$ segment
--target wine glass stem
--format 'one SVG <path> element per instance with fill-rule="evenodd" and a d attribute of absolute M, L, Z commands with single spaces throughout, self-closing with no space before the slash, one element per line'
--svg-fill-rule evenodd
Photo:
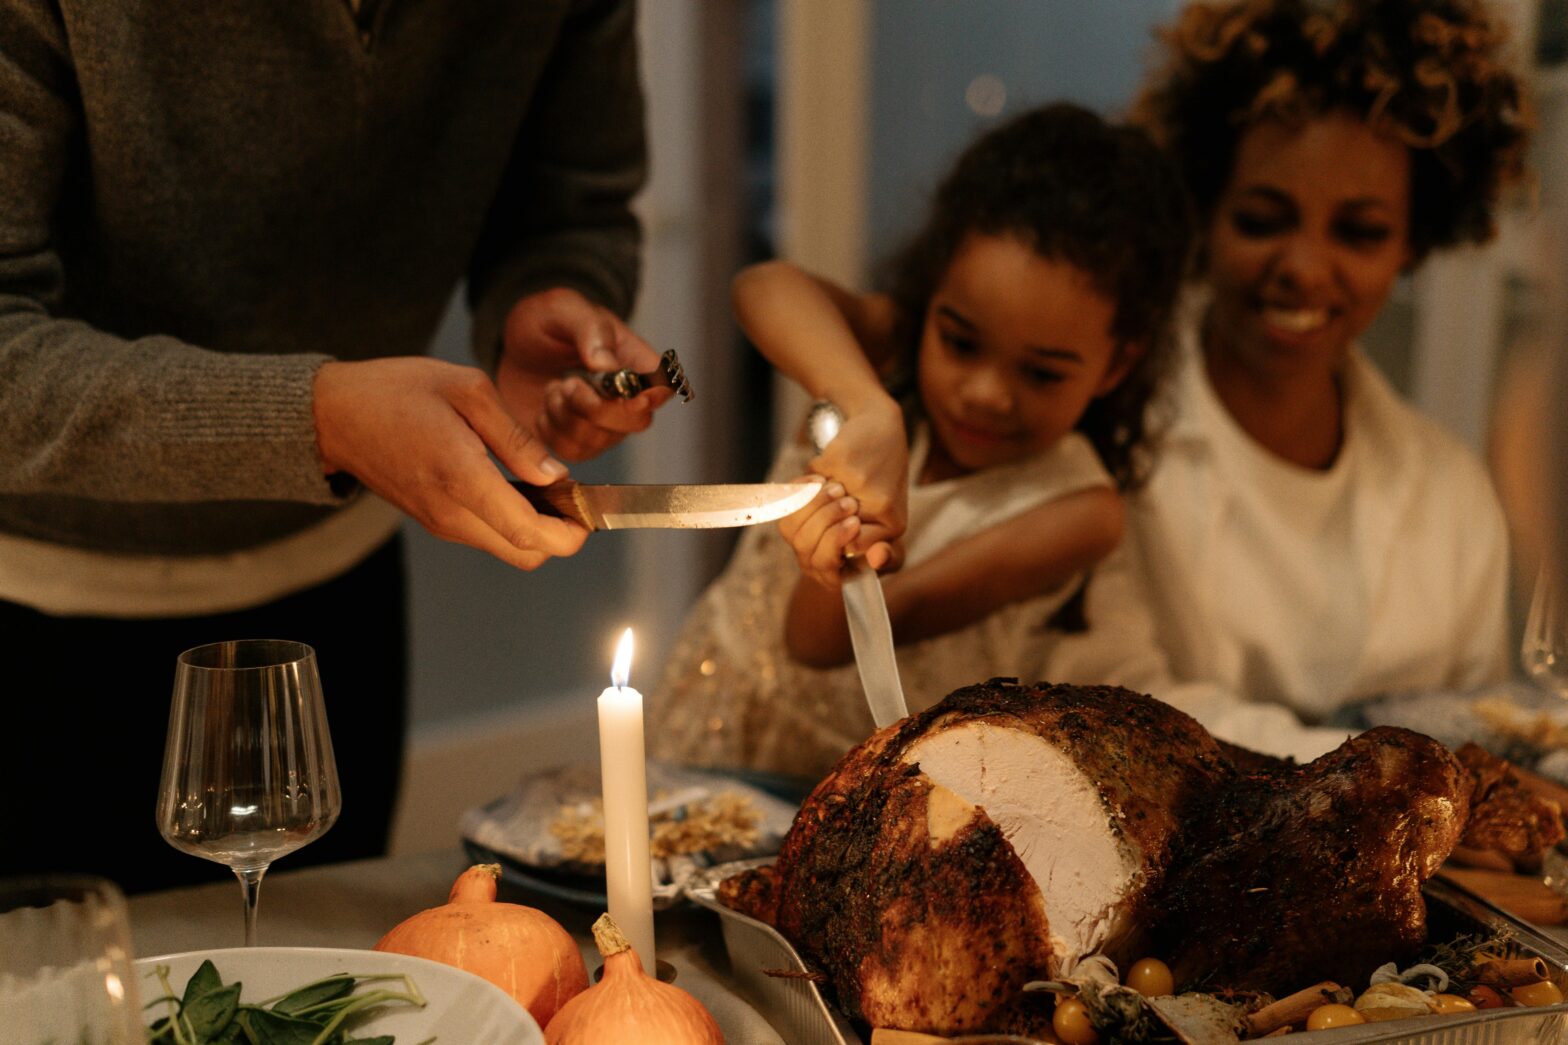
<path fill-rule="evenodd" d="M 235 873 L 241 883 L 244 906 L 244 923 L 245 945 L 249 947 L 255 946 L 257 941 L 256 926 L 257 905 L 261 880 L 266 870 L 264 866 L 259 868 L 245 869 L 235 869 Z"/>

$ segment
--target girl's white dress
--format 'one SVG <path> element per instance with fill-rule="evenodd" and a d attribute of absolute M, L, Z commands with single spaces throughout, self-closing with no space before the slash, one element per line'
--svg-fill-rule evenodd
<path fill-rule="evenodd" d="M 657 685 L 647 696 L 647 744 L 653 757 L 687 764 L 759 770 L 816 778 L 874 729 L 854 663 L 820 671 L 791 661 L 783 642 L 786 607 L 800 575 L 793 552 L 774 525 L 747 529 L 724 572 L 706 590 L 688 616 Z M 1049 449 L 1024 460 L 947 480 L 910 486 L 905 568 L 914 567 L 952 543 L 1048 501 L 1089 487 L 1114 486 L 1088 439 L 1073 432 Z M 896 649 L 905 694 L 911 713 L 928 707 L 956 688 L 998 676 L 1027 676 L 1037 669 L 1048 621 L 1082 585 L 1077 575 L 1053 590 L 1005 607 L 965 628 Z M 785 481 L 806 473 L 811 450 L 792 443 L 781 451 L 770 472 L 770 481 Z M 929 446 L 929 433 L 920 425 L 911 447 L 909 475 L 920 476 Z"/>

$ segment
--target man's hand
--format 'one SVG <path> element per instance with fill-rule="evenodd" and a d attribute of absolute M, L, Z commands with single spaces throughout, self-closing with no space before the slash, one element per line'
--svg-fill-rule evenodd
<path fill-rule="evenodd" d="M 566 476 L 566 467 L 552 458 L 536 433 L 518 423 L 503 405 L 496 388 L 481 370 L 421 357 L 391 357 L 359 362 L 328 362 L 315 373 L 313 405 L 318 446 L 325 473 L 347 472 L 442 539 L 470 545 L 522 569 L 531 570 L 553 556 L 571 555 L 580 548 L 588 532 L 573 522 L 539 515 L 508 482 L 489 456 L 490 452 L 521 479 L 542 486 Z"/>
<path fill-rule="evenodd" d="M 496 381 L 502 401 L 514 416 L 527 423 L 554 453 L 567 461 L 584 461 L 613 446 L 629 434 L 648 428 L 656 408 L 673 398 L 671 390 L 656 386 L 628 400 L 603 398 L 581 377 L 561 377 L 568 370 L 614 371 L 626 367 L 646 373 L 658 367 L 659 355 L 610 311 L 591 302 L 573 289 L 557 288 L 524 297 L 512 307 L 505 324 Z"/>

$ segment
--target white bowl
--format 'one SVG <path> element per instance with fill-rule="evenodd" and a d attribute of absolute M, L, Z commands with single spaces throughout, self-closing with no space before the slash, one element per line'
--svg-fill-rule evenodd
<path fill-rule="evenodd" d="M 177 997 L 203 960 L 212 960 L 224 984 L 242 983 L 241 1002 L 256 1003 L 272 999 L 312 982 L 338 974 L 360 975 L 407 974 L 428 1002 L 424 1009 L 395 1002 L 371 1010 L 371 1017 L 354 1026 L 355 1036 L 396 1035 L 397 1045 L 413 1045 L 435 1036 L 439 1045 L 545 1045 L 539 1025 L 520 1004 L 494 984 L 459 968 L 417 957 L 367 950 L 299 947 L 253 947 L 191 951 L 136 960 L 137 986 L 144 1006 L 165 993 L 153 970 L 161 964 L 169 967 L 169 982 Z M 145 1011 L 148 1025 L 169 1013 L 169 1005 L 154 1005 Z"/>

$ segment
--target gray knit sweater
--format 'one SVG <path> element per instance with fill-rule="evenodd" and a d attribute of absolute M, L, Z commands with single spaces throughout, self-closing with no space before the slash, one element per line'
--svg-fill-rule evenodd
<path fill-rule="evenodd" d="M 311 376 L 323 361 L 423 352 L 457 282 L 468 277 L 480 358 L 492 363 L 502 317 L 519 295 L 551 285 L 572 285 L 625 315 L 635 290 L 639 235 L 628 204 L 646 175 L 633 0 L 377 0 L 358 21 L 348 0 L 0 0 L 0 532 L 102 551 L 180 555 L 246 548 L 307 527 L 339 504 L 319 472 L 310 402 Z"/>

